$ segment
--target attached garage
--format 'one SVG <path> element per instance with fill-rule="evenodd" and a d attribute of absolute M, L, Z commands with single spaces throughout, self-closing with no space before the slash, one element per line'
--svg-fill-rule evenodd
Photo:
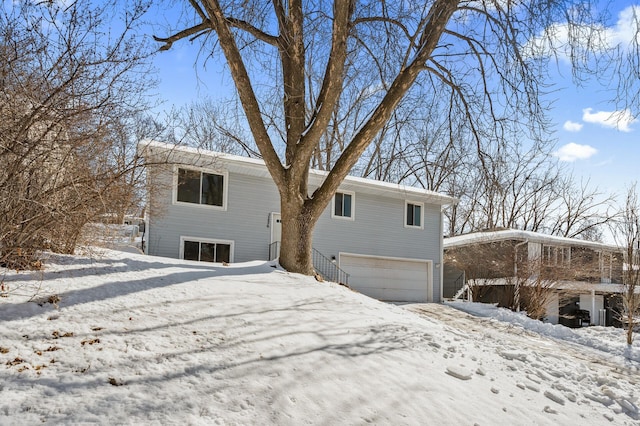
<path fill-rule="evenodd" d="M 380 300 L 391 301 L 416 302 L 433 302 L 433 282 L 432 261 L 420 259 L 410 259 L 374 256 L 345 253 L 339 253 L 339 267 L 349 274 L 349 286 L 360 293 Z"/>

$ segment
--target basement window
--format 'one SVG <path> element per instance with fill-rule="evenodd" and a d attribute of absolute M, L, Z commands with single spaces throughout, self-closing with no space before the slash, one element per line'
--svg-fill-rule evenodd
<path fill-rule="evenodd" d="M 203 240 L 198 240 L 187 237 L 181 237 L 181 257 L 185 260 L 191 260 L 207 262 L 215 262 L 220 263 L 225 262 L 229 263 L 232 261 L 233 249 L 233 242 L 229 241 Z"/>

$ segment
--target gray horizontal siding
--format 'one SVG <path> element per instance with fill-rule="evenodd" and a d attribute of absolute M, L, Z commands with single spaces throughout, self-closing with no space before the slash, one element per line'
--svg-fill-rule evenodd
<path fill-rule="evenodd" d="M 328 255 L 337 255 L 336 251 L 373 255 L 399 257 L 403 258 L 434 259 L 439 258 L 440 241 L 439 237 L 440 219 L 440 211 L 439 206 L 425 205 L 424 229 L 406 228 L 404 224 L 405 216 L 405 206 L 404 201 L 400 200 L 355 193 L 355 221 L 331 218 L 330 206 L 323 214 L 319 220 L 314 232 L 314 246 L 320 251 Z"/>
<path fill-rule="evenodd" d="M 161 185 L 161 189 L 154 195 L 154 204 L 163 204 L 163 211 L 156 215 L 152 210 L 150 217 L 149 254 L 178 258 L 180 249 L 180 236 L 187 236 L 211 239 L 234 240 L 234 262 L 241 262 L 268 258 L 268 248 L 270 241 L 270 229 L 268 225 L 269 212 L 280 211 L 278 194 L 273 183 L 260 178 L 230 173 L 228 177 L 228 187 L 227 210 L 223 211 L 195 205 L 173 204 L 170 185 Z M 154 180 L 165 183 L 172 181 L 171 173 L 154 174 Z"/>
<path fill-rule="evenodd" d="M 180 249 L 180 236 L 186 236 L 234 241 L 234 262 L 267 259 L 271 232 L 268 221 L 270 212 L 280 212 L 279 196 L 273 182 L 269 179 L 230 172 L 228 176 L 227 211 L 220 211 L 204 207 L 172 203 L 172 172 L 156 170 L 149 173 L 158 190 L 152 195 L 154 205 L 163 205 L 162 209 L 151 209 L 148 246 L 149 254 L 178 258 Z M 314 247 L 327 257 L 338 256 L 340 252 L 390 257 L 432 260 L 434 265 L 441 260 L 440 234 L 441 206 L 424 204 L 424 229 L 404 228 L 405 204 L 404 200 L 355 192 L 355 217 L 353 221 L 331 217 L 331 202 L 316 225 L 314 236 Z M 433 275 L 434 300 L 440 300 L 440 271 L 434 267 Z"/>
<path fill-rule="evenodd" d="M 317 224 L 314 233 L 314 247 L 328 257 L 334 256 L 338 259 L 338 253 L 352 253 L 376 256 L 432 260 L 434 265 L 440 262 L 441 255 L 440 224 L 441 217 L 440 206 L 425 204 L 424 221 L 423 229 L 408 228 L 404 227 L 405 219 L 405 201 L 378 196 L 355 193 L 355 221 L 332 218 L 330 208 L 326 209 Z M 440 300 L 440 271 L 434 267 L 433 278 L 434 300 Z"/>

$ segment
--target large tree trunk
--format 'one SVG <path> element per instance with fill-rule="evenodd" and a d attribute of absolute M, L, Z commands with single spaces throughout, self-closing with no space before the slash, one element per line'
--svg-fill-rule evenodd
<path fill-rule="evenodd" d="M 281 195 L 281 218 L 282 232 L 279 263 L 282 267 L 291 272 L 313 275 L 314 271 L 312 256 L 313 231 L 320 214 L 314 214 L 309 207 L 309 203 L 304 201 L 299 197 L 293 197 L 293 200 Z"/>
<path fill-rule="evenodd" d="M 243 19 L 230 15 L 234 9 L 219 0 L 192 0 L 190 3 L 202 21 L 169 37 L 155 39 L 166 44 L 160 50 L 168 50 L 176 40 L 202 35 L 211 30 L 217 34 L 217 42 L 225 57 L 254 140 L 280 193 L 282 230 L 280 262 L 287 271 L 313 274 L 312 255 L 312 238 L 314 226 L 336 190 L 374 138 L 389 120 L 393 112 L 428 63 L 450 18 L 457 8 L 459 0 L 435 0 L 426 15 L 420 15 L 419 31 L 411 39 L 405 59 L 400 60 L 398 73 L 390 79 L 386 92 L 350 140 L 320 186 L 309 197 L 307 184 L 311 158 L 321 138 L 327 134 L 330 121 L 339 106 L 338 102 L 344 89 L 344 80 L 349 68 L 347 59 L 350 55 L 349 38 L 354 36 L 356 0 L 335 0 L 323 13 L 331 13 L 331 36 L 326 39 L 327 44 L 324 60 L 307 56 L 305 40 L 305 3 L 301 0 L 273 1 L 273 16 L 278 24 L 276 33 L 272 33 Z M 275 147 L 265 117 L 271 122 L 274 117 L 268 118 L 256 93 L 238 42 L 238 32 L 243 32 L 278 51 L 280 60 L 283 95 L 282 107 L 284 126 L 280 130 L 285 137 L 286 147 L 283 163 Z M 305 68 L 309 64 L 311 70 L 314 63 L 325 69 L 318 85 L 312 84 Z M 245 2 L 244 6 L 238 6 L 237 13 L 256 7 L 263 8 L 260 2 Z M 311 105 L 304 104 L 310 92 Z M 318 89 L 308 92 L 309 86 Z"/>

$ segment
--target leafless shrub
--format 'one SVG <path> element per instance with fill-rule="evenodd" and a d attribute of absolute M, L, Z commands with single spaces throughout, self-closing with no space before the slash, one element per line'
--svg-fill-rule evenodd
<path fill-rule="evenodd" d="M 131 204 L 131 172 L 137 168 L 137 159 L 122 152 L 117 130 L 143 106 L 144 89 L 149 85 L 144 62 L 147 52 L 144 44 L 129 33 L 146 9 L 142 3 L 137 3 L 126 16 L 122 33 L 108 38 L 104 32 L 105 26 L 112 25 L 118 11 L 107 5 L 74 2 L 64 6 L 58 2 L 15 2 L 0 12 L 0 159 L 0 265 L 14 269 L 39 269 L 38 252 L 44 249 L 66 253 L 73 253 L 84 225 L 100 215 Z"/>

